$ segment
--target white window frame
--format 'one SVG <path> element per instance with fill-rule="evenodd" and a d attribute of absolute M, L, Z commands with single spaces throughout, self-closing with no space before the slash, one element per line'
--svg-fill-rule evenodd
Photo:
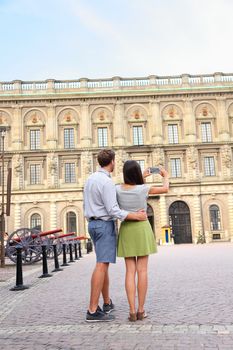
<path fill-rule="evenodd" d="M 108 127 L 100 126 L 98 127 L 97 128 L 97 134 L 98 146 L 101 147 L 107 147 L 108 145 Z"/>
<path fill-rule="evenodd" d="M 203 142 L 207 143 L 212 142 L 212 131 L 211 122 L 201 122 L 201 138 L 202 142 Z"/>
<path fill-rule="evenodd" d="M 180 178 L 182 177 L 182 173 L 181 160 L 179 157 L 175 158 L 176 157 L 172 157 L 171 159 L 170 157 L 170 167 L 171 177 L 174 178 Z"/>
<path fill-rule="evenodd" d="M 137 146 L 143 145 L 144 145 L 144 143 L 143 126 L 141 125 L 133 125 L 133 145 L 139 145 Z"/>
<path fill-rule="evenodd" d="M 32 215 L 31 213 L 30 220 L 30 228 L 33 228 L 39 225 L 38 224 L 38 222 L 41 227 L 42 229 L 42 219 L 41 214 L 37 213 L 33 213 Z M 32 225 L 32 220 L 35 220 L 35 222 L 37 225 Z M 34 214 L 35 215 L 39 216 L 35 219 L 33 219 Z"/>
<path fill-rule="evenodd" d="M 30 129 L 29 132 L 30 149 L 31 150 L 39 150 L 41 147 L 41 130 L 39 129 Z"/>
<path fill-rule="evenodd" d="M 63 136 L 64 148 L 67 149 L 75 148 L 75 132 L 74 128 L 70 128 L 70 127 L 68 128 L 64 127 L 63 132 Z"/>
<path fill-rule="evenodd" d="M 179 141 L 178 124 L 169 124 L 167 125 L 168 139 L 168 143 L 171 144 L 178 144 L 179 142 Z"/>
<path fill-rule="evenodd" d="M 76 183 L 76 163 L 74 162 L 65 162 L 64 167 L 64 181 L 66 184 L 71 183 Z"/>
<path fill-rule="evenodd" d="M 204 173 L 206 177 L 211 177 L 216 176 L 215 158 L 214 156 L 213 156 L 204 156 Z"/>
<path fill-rule="evenodd" d="M 31 163 L 29 166 L 30 172 L 29 170 L 30 181 L 30 185 L 36 185 L 41 184 L 41 164 L 35 163 Z M 33 172 L 34 170 L 34 174 Z"/>

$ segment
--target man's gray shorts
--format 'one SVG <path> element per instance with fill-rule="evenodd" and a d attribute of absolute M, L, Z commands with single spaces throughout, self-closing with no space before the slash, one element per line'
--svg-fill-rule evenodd
<path fill-rule="evenodd" d="M 97 262 L 114 263 L 116 262 L 116 243 L 117 239 L 116 237 L 115 222 L 113 221 L 93 220 L 88 222 L 88 230 L 91 238 L 94 244 Z"/>

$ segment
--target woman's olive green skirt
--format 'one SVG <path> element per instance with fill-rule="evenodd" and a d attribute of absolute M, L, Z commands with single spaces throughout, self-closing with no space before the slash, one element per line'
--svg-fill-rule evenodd
<path fill-rule="evenodd" d="M 117 254 L 118 257 L 128 257 L 143 256 L 155 253 L 157 252 L 157 248 L 154 235 L 149 221 L 142 221 L 138 222 L 132 221 L 126 221 L 121 223 L 118 239 Z"/>

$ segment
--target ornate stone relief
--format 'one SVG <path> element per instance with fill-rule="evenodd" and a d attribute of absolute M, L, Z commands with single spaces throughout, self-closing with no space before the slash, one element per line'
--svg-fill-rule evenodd
<path fill-rule="evenodd" d="M 112 121 L 112 115 L 110 111 L 106 108 L 98 108 L 93 112 L 92 117 L 92 121 L 95 123 L 111 123 Z"/>
<path fill-rule="evenodd" d="M 82 163 L 83 173 L 85 178 L 89 176 L 92 172 L 93 171 L 92 168 L 92 160 L 91 153 L 89 151 L 86 151 L 82 152 Z"/>
<path fill-rule="evenodd" d="M 222 170 L 223 176 L 225 179 L 229 179 L 231 178 L 233 174 L 232 163 L 232 150 L 230 146 L 229 145 L 225 145 L 221 147 L 221 152 L 220 150 L 222 165 Z"/>
<path fill-rule="evenodd" d="M 146 121 L 148 116 L 146 111 L 143 107 L 139 106 L 132 106 L 127 112 L 127 117 L 128 121 L 133 122 L 135 122 Z"/>
<path fill-rule="evenodd" d="M 52 153 L 47 156 L 48 165 L 48 172 L 49 176 L 48 178 L 49 188 L 54 188 L 57 186 L 58 176 L 58 160 L 57 156 L 53 153 Z"/>
<path fill-rule="evenodd" d="M 190 179 L 191 180 L 197 180 L 198 174 L 198 153 L 197 149 L 193 146 L 191 146 L 187 148 L 186 153 L 187 157 L 188 171 Z"/>
<path fill-rule="evenodd" d="M 44 117 L 43 113 L 42 112 L 37 110 L 32 110 L 34 111 L 30 111 L 25 114 L 25 125 L 28 126 L 43 126 L 45 124 Z"/>
<path fill-rule="evenodd" d="M 168 120 L 175 119 L 181 119 L 182 117 L 182 111 L 178 106 L 173 104 L 168 104 L 163 110 L 162 114 L 164 119 Z"/>
<path fill-rule="evenodd" d="M 7 113 L 2 111 L 0 111 L 0 125 L 5 125 L 9 124 L 8 117 Z"/>
<path fill-rule="evenodd" d="M 194 146 L 190 146 L 187 150 L 187 159 L 189 164 L 192 169 L 196 169 L 197 167 L 198 156 L 198 152 Z"/>
<path fill-rule="evenodd" d="M 211 118 L 215 117 L 216 113 L 216 112 L 214 108 L 211 104 L 207 103 L 203 103 L 199 105 L 198 106 L 195 113 L 197 117 L 202 118 Z"/>
<path fill-rule="evenodd" d="M 161 165 L 164 166 L 165 162 L 164 157 L 164 153 L 162 149 L 163 148 L 155 148 L 152 154 L 152 156 L 153 166 L 157 166 Z"/>

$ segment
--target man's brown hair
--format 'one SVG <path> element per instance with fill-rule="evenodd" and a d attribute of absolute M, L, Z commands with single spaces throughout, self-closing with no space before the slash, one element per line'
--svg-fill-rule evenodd
<path fill-rule="evenodd" d="M 108 166 L 111 162 L 113 160 L 115 160 L 115 152 L 113 150 L 103 149 L 98 153 L 97 157 L 99 165 L 102 167 Z"/>

